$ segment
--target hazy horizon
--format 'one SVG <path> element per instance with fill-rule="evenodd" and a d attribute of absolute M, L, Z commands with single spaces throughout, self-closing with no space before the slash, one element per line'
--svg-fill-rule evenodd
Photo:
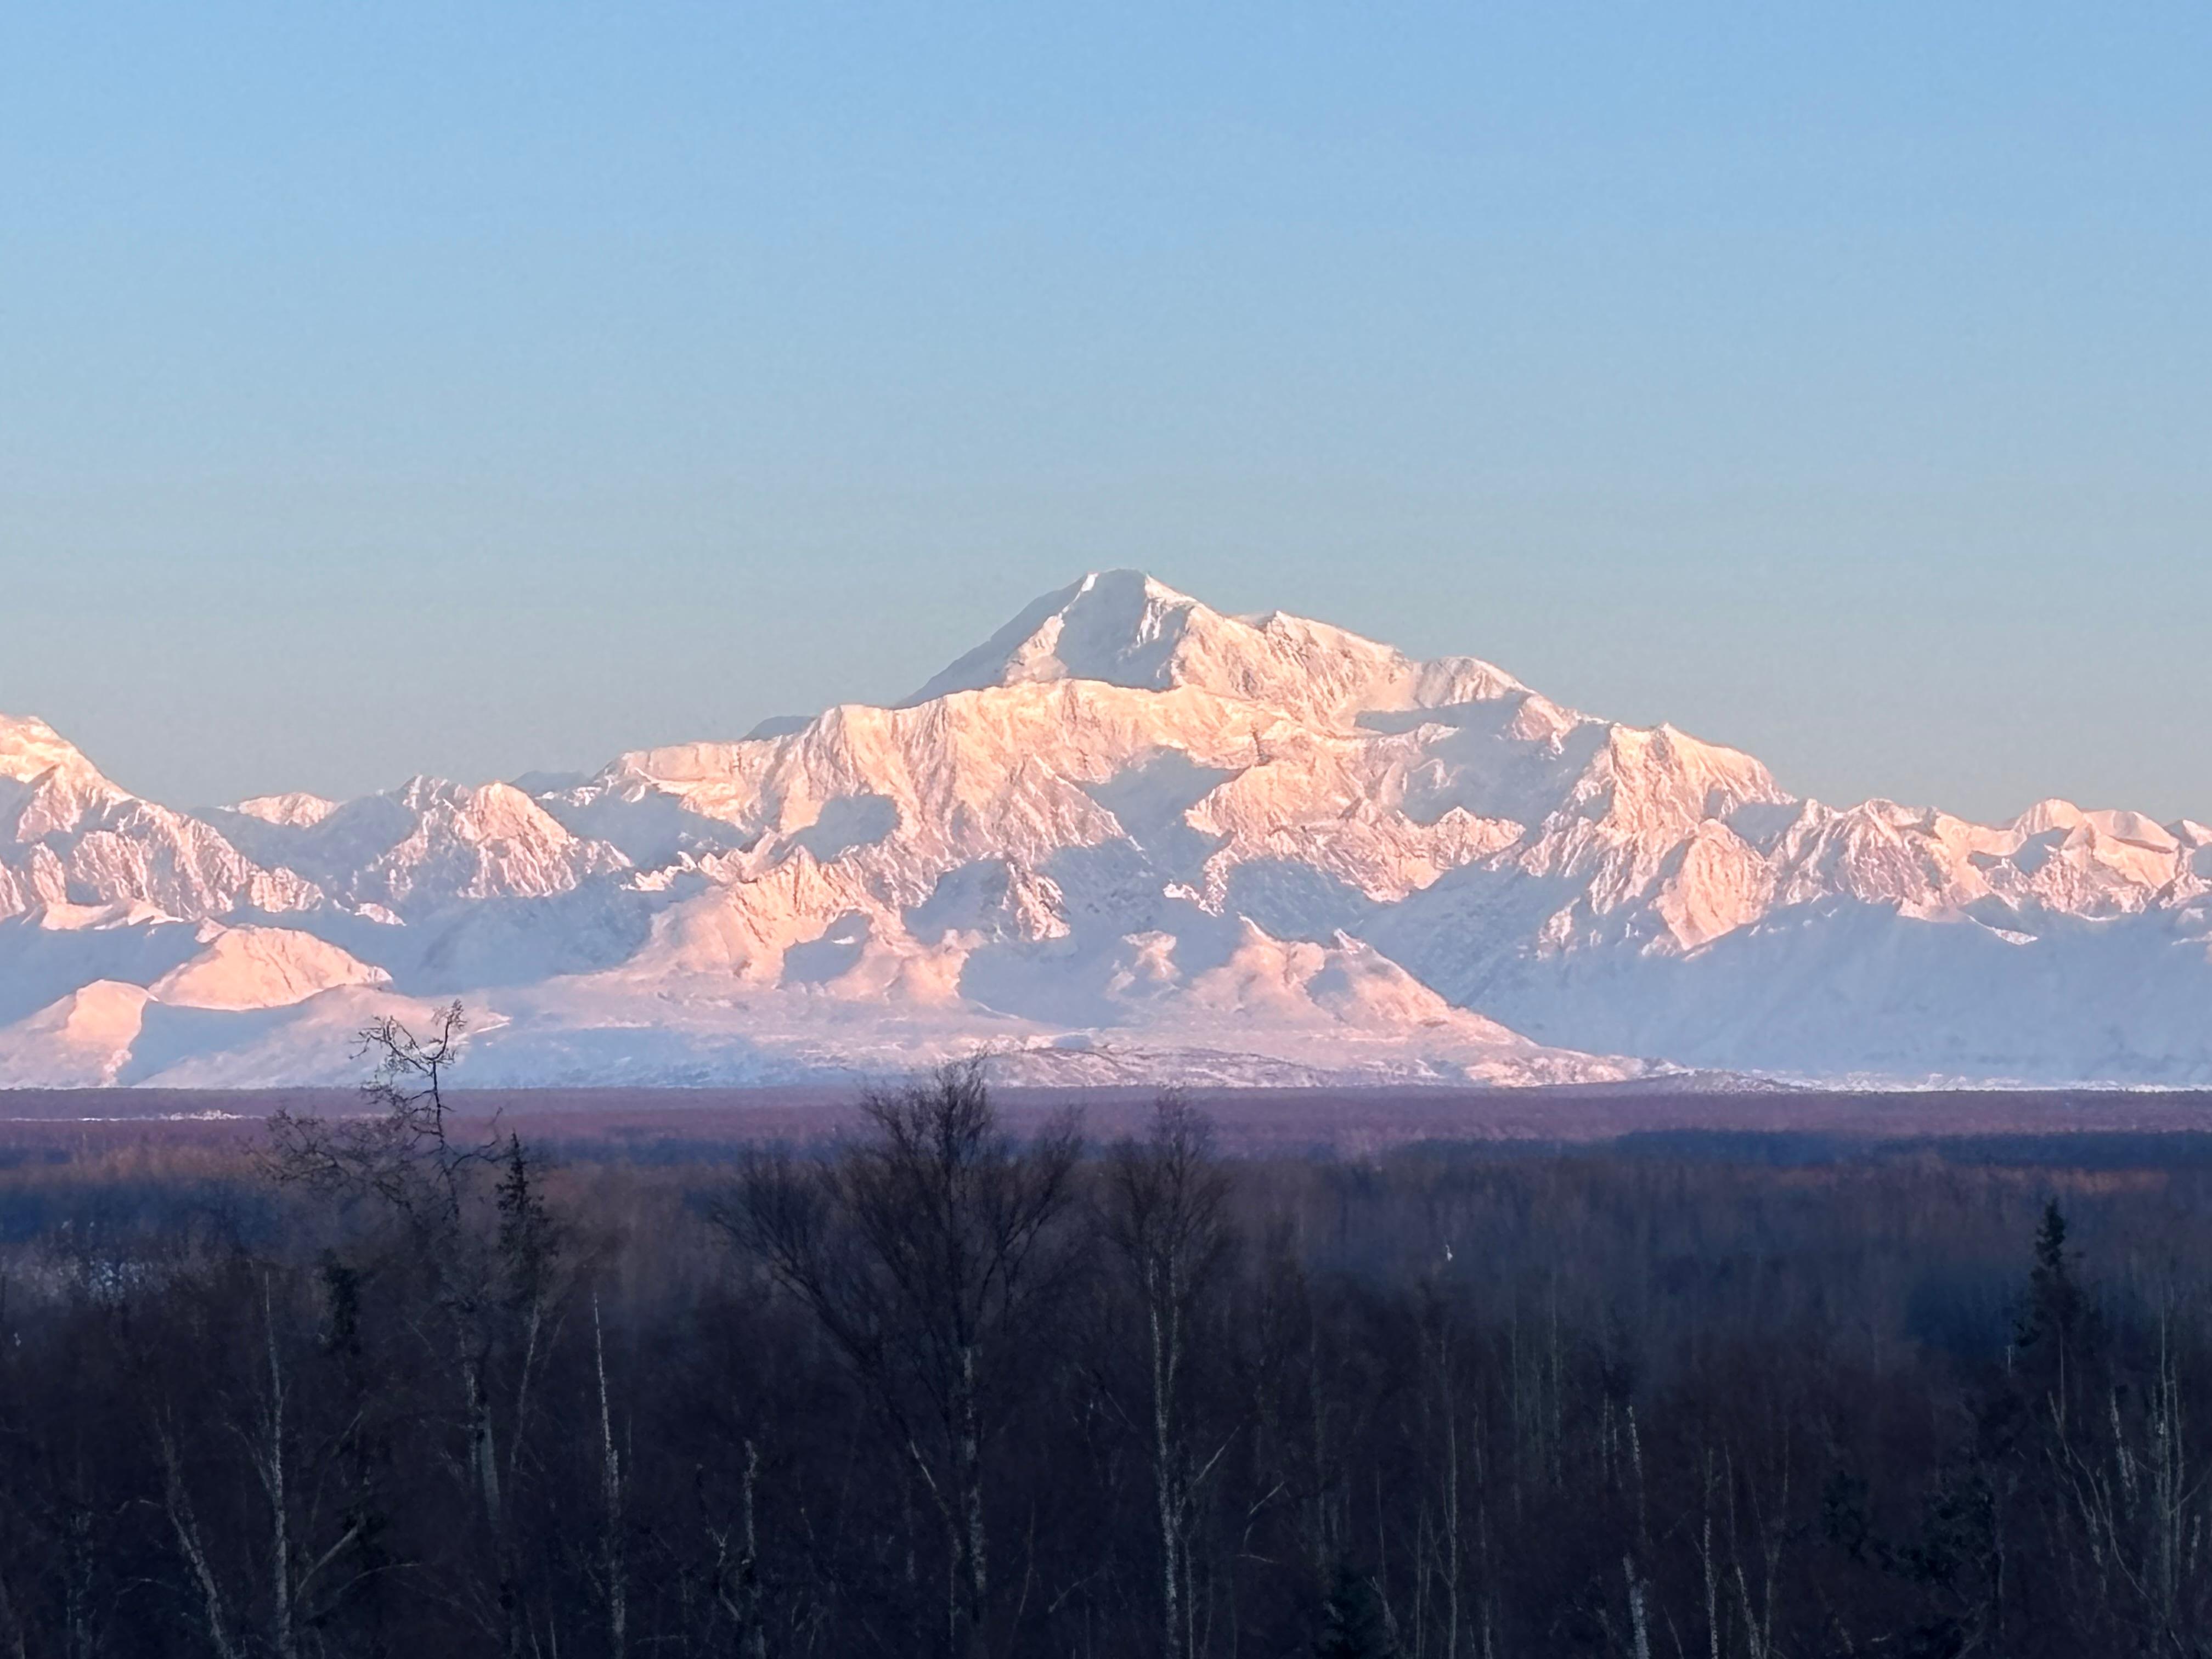
<path fill-rule="evenodd" d="M 2212 821 L 2202 637 L 2212 605 L 2212 382 L 2201 298 L 2212 271 L 2212 124 L 2200 93 L 2212 18 L 2177 6 L 2095 16 L 1989 6 L 1806 16 L 1126 10 L 1092 22 L 995 9 L 756 15 L 693 8 L 285 14 L 224 5 L 9 15 L 0 44 L 0 585 L 16 626 L 0 659 L 0 711 L 47 718 L 126 787 L 184 806 L 290 788 L 351 796 L 426 770 L 470 781 L 599 765 L 625 748 L 740 734 L 765 715 L 898 696 L 1084 569 L 1134 565 L 1224 611 L 1291 610 L 1428 655 L 1468 652 L 1591 714 L 1680 727 L 1758 756 L 1790 791 L 1840 803 L 1875 794 L 2000 820 L 2046 795 Z"/>

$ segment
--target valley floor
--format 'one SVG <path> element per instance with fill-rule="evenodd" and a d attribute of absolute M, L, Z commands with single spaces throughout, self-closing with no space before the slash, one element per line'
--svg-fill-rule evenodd
<path fill-rule="evenodd" d="M 1187 1091 L 1213 1122 L 1221 1150 L 1234 1156 L 1312 1155 L 1356 1157 L 1417 1143 L 1469 1141 L 1574 1145 L 1643 1137 L 1752 1138 L 1764 1160 L 1793 1144 L 1831 1146 L 1839 1156 L 1857 1146 L 1936 1138 L 2212 1135 L 2212 1091 L 1926 1091 L 1705 1090 L 1654 1084 L 1519 1089 L 1234 1089 Z M 774 1088 L 474 1090 L 455 1092 L 465 1116 L 515 1128 L 534 1141 L 585 1157 L 658 1150 L 665 1157 L 767 1140 L 805 1144 L 849 1131 L 857 1121 L 858 1087 L 814 1085 Z M 277 1109 L 338 1117 L 360 1109 L 352 1090 L 197 1091 L 0 1089 L 0 1148 L 140 1140 L 226 1144 L 251 1139 Z M 1106 1143 L 1143 1129 L 1156 1097 L 1148 1090 L 998 1089 L 994 1097 L 1016 1132 L 1039 1127 L 1073 1110 L 1088 1139 Z"/>

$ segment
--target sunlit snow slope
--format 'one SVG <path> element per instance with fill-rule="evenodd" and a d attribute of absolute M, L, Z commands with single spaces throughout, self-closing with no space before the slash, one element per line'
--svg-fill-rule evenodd
<path fill-rule="evenodd" d="M 1006 1076 L 1042 1082 L 1595 1081 L 1674 1066 L 1824 1079 L 2212 1084 L 2212 830 L 2047 801 L 2002 827 L 1879 800 L 1839 809 L 1791 797 L 1751 757 L 1673 730 L 1624 727 L 1566 709 L 1474 658 L 1420 661 L 1328 625 L 1280 615 L 1231 618 L 1134 572 L 1105 572 L 1044 597 L 894 709 L 850 704 L 735 740 L 632 752 L 583 782 L 461 785 L 426 778 L 350 803 L 289 793 L 185 815 L 131 796 L 41 721 L 0 719 L 0 1083 L 276 1084 L 348 1076 L 348 1032 L 372 1016 L 461 996 L 479 1024 L 467 1071 L 476 1083 L 705 1083 L 885 1072 L 987 1048 Z"/>

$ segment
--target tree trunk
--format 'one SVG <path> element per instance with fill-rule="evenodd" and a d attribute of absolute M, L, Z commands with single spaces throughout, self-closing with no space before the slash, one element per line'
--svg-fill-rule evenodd
<path fill-rule="evenodd" d="M 622 1533 L 623 1522 L 623 1487 L 620 1458 L 612 1432 L 610 1397 L 598 1300 L 593 1298 L 594 1354 L 600 1416 L 602 1461 L 602 1492 L 605 1531 L 602 1565 L 605 1583 L 610 1651 L 614 1659 L 624 1659 L 627 1652 L 627 1583 Z"/>
<path fill-rule="evenodd" d="M 978 1358 L 973 1344 L 963 1346 L 959 1357 L 957 1401 L 957 1562 L 959 1623 L 955 1638 L 955 1653 L 962 1659 L 981 1659 L 988 1652 L 985 1625 L 988 1605 L 987 1546 L 981 1449 Z"/>

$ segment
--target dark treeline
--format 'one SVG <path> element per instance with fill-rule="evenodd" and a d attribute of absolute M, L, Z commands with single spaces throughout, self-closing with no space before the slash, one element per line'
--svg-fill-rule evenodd
<path fill-rule="evenodd" d="M 441 1086 L 452 1036 L 380 1030 L 388 1064 L 369 1116 L 275 1120 L 255 1158 L 87 1167 L 24 1162 L 0 1175 L 0 1653 L 27 1655 L 859 1655 L 1464 1656 L 2185 1655 L 2208 1651 L 2212 1170 L 1948 1159 L 1930 1152 L 1765 1161 L 1706 1150 L 1413 1148 L 1369 1162 L 1222 1159 L 1196 1111 L 1166 1099 L 1146 1139 L 1085 1149 L 1073 1122 L 1011 1137 L 972 1070 L 867 1101 L 861 1129 L 830 1147 L 659 1164 L 575 1156 L 550 1165 L 518 1136 L 464 1129 Z"/>

